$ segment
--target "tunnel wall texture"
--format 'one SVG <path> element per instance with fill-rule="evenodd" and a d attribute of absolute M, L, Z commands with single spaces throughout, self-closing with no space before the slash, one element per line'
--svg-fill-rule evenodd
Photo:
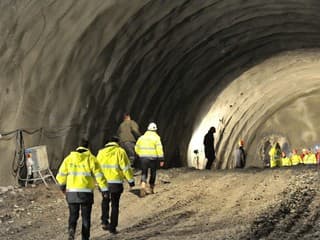
<path fill-rule="evenodd" d="M 320 44 L 320 2 L 312 0 L 243 1 L 235 0 L 220 1 L 216 0 L 196 1 L 184 0 L 170 1 L 80 0 L 16 1 L 2 0 L 0 4 L 0 32 L 0 81 L 1 85 L 0 122 L 0 132 L 3 136 L 0 141 L 1 158 L 0 185 L 15 182 L 12 174 L 17 168 L 17 150 L 22 143 L 17 130 L 21 128 L 25 147 L 43 144 L 48 146 L 51 168 L 57 169 L 64 156 L 76 146 L 80 137 L 89 137 L 94 153 L 103 145 L 106 138 L 115 132 L 124 111 L 129 111 L 144 131 L 149 121 L 155 121 L 159 126 L 159 132 L 162 137 L 168 166 L 174 166 L 186 163 L 187 149 L 192 134 L 221 92 L 245 71 L 280 52 L 301 49 L 316 49 Z M 229 135 L 219 135 L 217 145 L 220 167 L 229 167 L 229 162 L 234 143 L 241 133 L 236 131 Z M 266 122 L 265 114 L 263 110 L 253 118 L 258 122 Z M 240 111 L 231 118 L 239 120 L 246 107 L 245 103 Z M 275 98 L 277 106 L 286 102 L 285 98 Z M 302 97 L 304 90 L 293 88 L 286 96 L 297 90 Z M 309 81 L 319 81 L 315 78 Z"/>

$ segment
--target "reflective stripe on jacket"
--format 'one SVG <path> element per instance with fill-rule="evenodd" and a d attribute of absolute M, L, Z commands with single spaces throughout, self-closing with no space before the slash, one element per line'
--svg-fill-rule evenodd
<path fill-rule="evenodd" d="M 129 183 L 134 181 L 132 168 L 131 168 L 129 159 L 124 149 L 119 146 L 116 142 L 111 142 L 106 144 L 104 148 L 99 151 L 97 156 L 97 160 L 101 168 L 104 175 L 107 179 L 108 183 L 123 183 L 125 178 Z"/>
<path fill-rule="evenodd" d="M 85 192 L 89 193 L 93 192 L 95 185 L 95 180 L 96 180 L 102 192 L 103 191 L 108 191 L 107 184 L 106 180 L 102 172 L 96 159 L 88 149 L 82 147 L 78 147 L 77 150 L 81 149 L 86 151 L 82 152 L 73 151 L 65 158 L 60 167 L 56 178 L 58 182 L 61 186 L 66 186 L 66 192 Z"/>
<path fill-rule="evenodd" d="M 146 131 L 144 135 L 141 136 L 138 140 L 136 144 L 135 149 L 136 152 L 139 157 L 150 158 L 163 158 L 163 149 L 160 137 L 159 136 L 155 131 Z"/>

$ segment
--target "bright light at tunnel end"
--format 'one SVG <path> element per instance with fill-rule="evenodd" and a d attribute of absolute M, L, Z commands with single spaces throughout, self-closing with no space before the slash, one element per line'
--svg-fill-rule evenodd
<path fill-rule="evenodd" d="M 218 116 L 222 116 L 221 111 L 220 109 L 211 109 L 208 114 L 204 117 L 202 121 L 196 129 L 193 134 L 189 143 L 188 150 L 188 156 L 187 154 L 188 162 L 188 167 L 193 167 L 199 169 L 204 169 L 206 164 L 206 160 L 205 158 L 203 140 L 205 135 L 212 126 L 216 127 L 216 132 L 220 132 L 219 131 L 219 124 L 221 121 L 221 117 Z M 193 152 L 198 149 L 198 156 Z M 197 156 L 198 158 L 198 164 L 197 161 Z M 216 140 L 216 133 L 215 136 L 214 134 Z"/>

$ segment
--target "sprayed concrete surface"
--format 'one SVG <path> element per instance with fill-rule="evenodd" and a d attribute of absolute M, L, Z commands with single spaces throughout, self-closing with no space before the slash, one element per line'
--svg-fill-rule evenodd
<path fill-rule="evenodd" d="M 119 234 L 113 236 L 101 229 L 100 222 L 100 205 L 101 197 L 97 190 L 95 193 L 95 202 L 92 214 L 91 240 L 112 239 L 116 240 L 171 239 L 179 240 L 194 239 L 210 239 L 214 240 L 241 239 L 319 239 L 320 210 L 319 206 L 320 194 L 319 184 L 320 179 L 318 169 L 314 167 L 297 166 L 299 167 L 265 170 L 257 169 L 202 171 L 183 168 L 159 171 L 155 194 L 140 198 L 136 195 L 138 191 L 138 186 L 130 193 L 127 185 L 120 204 Z M 22 239 L 29 240 L 56 239 L 67 239 L 67 220 L 68 214 L 67 205 L 63 196 L 53 184 L 47 190 L 41 184 L 36 187 L 9 190 L 5 193 L 0 194 L 0 240 Z M 80 223 L 78 223 L 77 239 L 80 239 Z M 136 182 L 140 181 L 137 176 Z"/>
<path fill-rule="evenodd" d="M 93 152 L 102 147 L 109 136 L 115 133 L 125 111 L 129 111 L 144 132 L 149 121 L 156 121 L 163 142 L 167 167 L 187 165 L 188 146 L 196 129 L 203 135 L 212 124 L 219 128 L 216 136 L 218 168 L 230 168 L 235 144 L 241 136 L 245 138 L 252 166 L 259 166 L 259 159 L 255 156 L 262 139 L 271 135 L 279 135 L 295 146 L 311 147 L 318 141 L 319 131 L 318 119 L 319 89 L 320 3 L 314 0 L 280 0 L 276 1 L 252 0 L 180 0 L 172 1 L 150 0 L 20 0 L 0 0 L 0 135 L 0 186 L 17 183 L 16 175 L 23 163 L 23 147 L 47 145 L 50 166 L 55 172 L 65 156 L 76 147 L 81 137 L 89 138 Z M 206 115 L 210 116 L 206 124 L 200 125 Z"/>

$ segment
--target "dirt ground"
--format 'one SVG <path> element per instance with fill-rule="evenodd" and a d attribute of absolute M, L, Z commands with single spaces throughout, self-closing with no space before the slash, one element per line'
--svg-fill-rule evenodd
<path fill-rule="evenodd" d="M 156 189 L 156 193 L 142 198 L 138 197 L 138 185 L 131 193 L 127 185 L 120 203 L 119 234 L 113 235 L 101 229 L 100 222 L 100 205 L 101 197 L 98 191 L 95 192 L 95 203 L 93 207 L 92 217 L 91 240 L 113 239 L 117 240 L 124 239 L 132 240 L 155 239 L 258 239 L 320 239 L 320 198 L 319 185 L 320 177 L 316 167 L 299 166 L 290 168 L 274 169 L 214 170 L 211 171 L 182 168 L 159 171 Z M 42 183 L 34 187 L 1 189 L 0 198 L 0 240 L 35 239 L 67 239 L 67 224 L 68 214 L 67 205 L 63 196 L 56 186 L 52 183 L 47 190 Z M 80 239 L 80 222 L 77 229 L 77 239 Z M 138 175 L 135 182 L 139 182 Z"/>

